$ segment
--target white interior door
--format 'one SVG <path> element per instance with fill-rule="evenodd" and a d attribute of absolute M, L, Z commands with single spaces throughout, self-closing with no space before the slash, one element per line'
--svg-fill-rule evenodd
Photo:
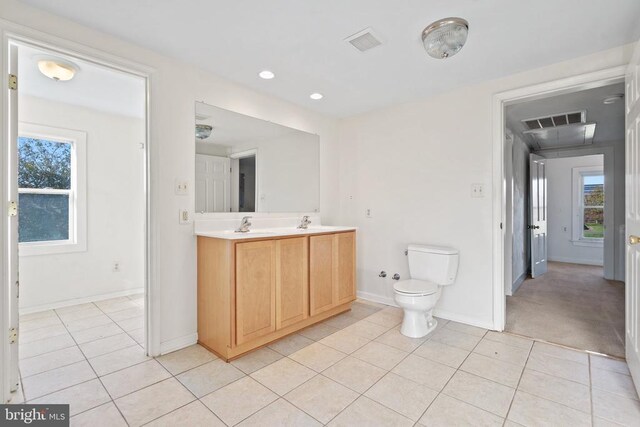
<path fill-rule="evenodd" d="M 19 383 L 18 356 L 18 329 L 19 325 L 18 304 L 18 221 L 17 210 L 18 192 L 17 175 L 18 101 L 17 79 L 18 73 L 18 46 L 11 44 L 9 50 L 8 72 L 9 76 L 8 95 L 8 121 L 7 126 L 8 132 L 7 139 L 8 143 L 5 148 L 7 171 L 6 178 L 8 182 L 5 202 L 7 247 L 4 248 L 7 254 L 7 264 L 5 268 L 5 280 L 8 285 L 4 287 L 6 300 L 5 306 L 6 310 L 3 324 L 7 326 L 7 330 L 9 335 L 3 346 L 4 350 L 3 383 L 5 400 L 11 399 L 11 393 L 17 390 Z M 16 82 L 12 81 L 15 75 Z"/>
<path fill-rule="evenodd" d="M 196 154 L 196 212 L 230 212 L 230 165 L 229 158 L 215 156 Z"/>
<path fill-rule="evenodd" d="M 626 278 L 625 283 L 626 319 L 626 359 L 635 384 L 636 389 L 640 394 L 640 341 L 639 337 L 640 321 L 640 191 L 640 44 L 638 44 L 626 74 L 625 79 L 626 117 L 626 202 L 625 207 L 627 242 L 626 249 Z"/>
<path fill-rule="evenodd" d="M 536 154 L 530 154 L 530 219 L 529 224 L 531 248 L 531 274 L 534 278 L 542 275 L 547 272 L 547 189 L 546 166 L 546 159 Z"/>

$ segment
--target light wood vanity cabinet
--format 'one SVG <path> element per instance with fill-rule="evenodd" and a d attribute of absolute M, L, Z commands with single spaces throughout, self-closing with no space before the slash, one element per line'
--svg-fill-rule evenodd
<path fill-rule="evenodd" d="M 225 359 L 229 360 L 317 322 L 350 309 L 355 296 L 355 231 L 313 235 L 296 237 L 286 236 L 269 239 L 254 239 L 232 240 L 198 236 L 198 339 L 201 344 Z"/>

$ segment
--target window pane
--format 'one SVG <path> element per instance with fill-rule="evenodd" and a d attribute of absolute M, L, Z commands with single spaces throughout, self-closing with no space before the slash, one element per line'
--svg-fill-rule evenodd
<path fill-rule="evenodd" d="M 586 238 L 604 238 L 604 208 L 584 208 L 584 225 L 583 236 Z"/>
<path fill-rule="evenodd" d="M 584 176 L 584 185 L 583 189 L 584 199 L 584 206 L 604 206 L 604 175 L 597 175 L 593 176 Z"/>
<path fill-rule="evenodd" d="M 19 242 L 53 241 L 69 239 L 69 196 L 66 194 L 61 195 L 41 194 L 19 194 Z"/>
<path fill-rule="evenodd" d="M 71 189 L 71 143 L 51 141 L 42 139 L 23 137 L 18 137 L 18 153 L 19 157 L 18 168 L 18 184 L 19 188 L 33 188 L 40 189 L 44 188 L 59 189 Z"/>

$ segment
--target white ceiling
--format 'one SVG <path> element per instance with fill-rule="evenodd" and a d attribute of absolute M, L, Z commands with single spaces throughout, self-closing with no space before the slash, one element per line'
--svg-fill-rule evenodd
<path fill-rule="evenodd" d="M 139 118 L 143 118 L 145 110 L 145 84 L 144 79 L 73 58 L 50 53 L 27 46 L 20 45 L 18 49 L 19 85 L 20 93 L 63 103 L 80 106 L 115 114 Z M 55 81 L 43 75 L 37 68 L 37 60 L 43 56 L 52 56 L 70 61 L 79 68 L 72 81 Z"/>
<path fill-rule="evenodd" d="M 314 1 L 286 0 L 251 0 L 233 1 L 211 0 L 109 0 L 21 0 L 26 3 L 39 7 L 170 56 L 186 61 L 229 79 L 330 115 L 347 116 L 393 104 L 421 98 L 464 85 L 487 80 L 603 50 L 637 40 L 640 36 L 640 0 L 542 0 L 530 1 L 498 0 L 336 0 Z M 447 60 L 434 60 L 423 49 L 420 38 L 421 31 L 432 21 L 449 16 L 461 16 L 470 22 L 469 42 L 459 54 Z M 349 36 L 369 26 L 383 39 L 383 45 L 362 54 L 343 40 Z M 265 68 L 276 72 L 276 78 L 270 81 L 260 80 L 256 74 Z M 320 101 L 312 101 L 308 95 L 313 92 L 321 92 L 326 96 Z"/>
<path fill-rule="evenodd" d="M 624 93 L 624 84 L 620 83 L 602 87 L 515 104 L 507 107 L 505 111 L 507 126 L 534 149 L 529 138 L 521 133 L 528 128 L 521 121 L 527 119 L 550 116 L 559 114 L 586 110 L 586 122 L 596 122 L 595 133 L 592 144 L 597 144 L 624 140 L 625 132 L 624 99 L 610 105 L 604 105 L 603 100 L 610 96 Z"/>
<path fill-rule="evenodd" d="M 211 136 L 203 141 L 209 144 L 213 144 L 225 146 L 232 146 L 239 143 L 267 139 L 274 139 L 292 133 L 298 133 L 301 135 L 313 135 L 308 133 L 267 121 L 248 116 L 235 112 L 199 102 L 197 102 L 195 107 L 196 115 L 207 117 L 204 119 L 196 119 L 196 123 L 201 124 L 207 124 L 213 126 L 213 130 Z M 196 143 L 202 141 L 196 139 Z"/>

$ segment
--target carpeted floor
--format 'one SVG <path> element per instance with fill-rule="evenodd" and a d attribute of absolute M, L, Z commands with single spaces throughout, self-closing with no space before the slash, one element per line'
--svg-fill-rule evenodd
<path fill-rule="evenodd" d="M 602 267 L 550 262 L 547 274 L 535 279 L 528 278 L 512 297 L 507 297 L 507 314 L 506 331 L 579 349 L 588 350 L 624 358 L 624 325 L 625 301 L 623 282 L 604 280 Z"/>

